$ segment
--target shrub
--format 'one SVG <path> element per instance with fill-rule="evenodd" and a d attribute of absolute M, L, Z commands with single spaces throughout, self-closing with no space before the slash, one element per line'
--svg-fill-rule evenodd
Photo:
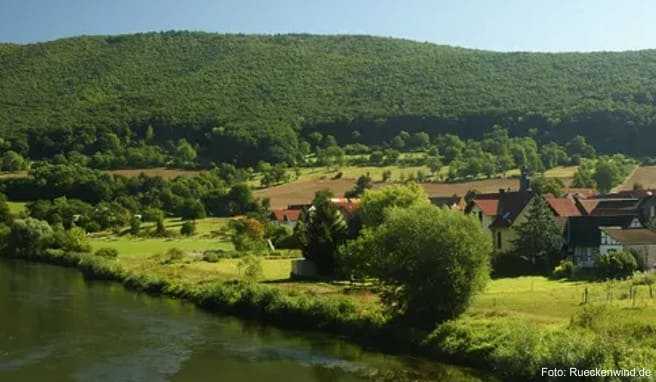
<path fill-rule="evenodd" d="M 214 252 L 207 252 L 203 254 L 203 260 L 207 262 L 214 263 L 218 262 L 222 257 L 218 254 Z"/>
<path fill-rule="evenodd" d="M 241 258 L 238 264 L 239 273 L 245 280 L 250 281 L 256 281 L 263 276 L 263 271 L 262 260 L 260 257 L 253 255 L 248 255 Z"/>
<path fill-rule="evenodd" d="M 187 236 L 191 236 L 195 234 L 196 232 L 196 222 L 192 220 L 188 220 L 183 223 L 179 232 L 183 235 Z"/>
<path fill-rule="evenodd" d="M 632 275 L 638 268 L 638 264 L 633 254 L 625 251 L 619 252 L 612 252 L 598 257 L 596 267 L 597 273 L 599 277 L 607 279 L 617 279 L 626 278 Z"/>
<path fill-rule="evenodd" d="M 570 278 L 573 276 L 575 267 L 574 263 L 570 260 L 562 260 L 558 266 L 556 266 L 551 276 L 556 279 Z"/>
<path fill-rule="evenodd" d="M 185 254 L 181 249 L 175 247 L 170 249 L 162 256 L 161 264 L 165 265 L 174 263 L 183 259 Z"/>
<path fill-rule="evenodd" d="M 94 255 L 100 257 L 108 259 L 115 259 L 118 257 L 119 253 L 117 249 L 113 248 L 105 247 L 106 248 L 101 248 L 95 251 Z"/>
<path fill-rule="evenodd" d="M 477 221 L 470 217 L 457 212 L 422 204 L 416 204 L 408 208 L 393 208 L 387 212 L 383 224 L 375 228 L 364 229 L 359 238 L 348 244 L 345 250 L 346 255 L 355 259 L 351 264 L 358 264 L 364 273 L 379 280 L 383 289 L 383 300 L 390 312 L 408 319 L 411 324 L 426 328 L 432 328 L 438 322 L 453 318 L 464 312 L 474 294 L 483 288 L 489 276 L 489 258 L 492 243 Z"/>

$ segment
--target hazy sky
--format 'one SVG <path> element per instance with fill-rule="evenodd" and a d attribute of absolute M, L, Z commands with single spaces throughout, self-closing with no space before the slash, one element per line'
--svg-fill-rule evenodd
<path fill-rule="evenodd" d="M 398 37 L 488 50 L 557 51 L 625 50 L 656 48 L 656 1 L 652 0 L 424 0 L 154 0 L 0 0 L 0 41 L 24 43 L 42 41 L 83 34 L 114 34 L 177 29 L 232 33 L 282 33 L 363 34 Z"/>

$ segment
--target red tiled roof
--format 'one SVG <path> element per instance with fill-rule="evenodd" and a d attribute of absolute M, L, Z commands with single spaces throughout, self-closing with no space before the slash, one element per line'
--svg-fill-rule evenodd
<path fill-rule="evenodd" d="M 580 216 L 581 214 L 574 201 L 569 198 L 557 198 L 553 196 L 546 196 L 545 199 L 557 217 L 561 217 Z"/>
<path fill-rule="evenodd" d="M 473 202 L 485 215 L 492 216 L 496 216 L 497 212 L 499 201 L 498 199 L 474 199 Z"/>
<path fill-rule="evenodd" d="M 276 221 L 281 222 L 289 222 L 287 221 L 294 222 L 299 220 L 300 214 L 303 211 L 299 209 L 276 209 L 271 211 Z"/>

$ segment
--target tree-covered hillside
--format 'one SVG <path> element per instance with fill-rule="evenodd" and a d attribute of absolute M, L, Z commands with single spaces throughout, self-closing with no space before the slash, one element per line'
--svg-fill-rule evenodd
<path fill-rule="evenodd" d="M 38 160 L 73 151 L 87 155 L 130 147 L 153 147 L 174 152 L 182 137 L 197 149 L 202 160 L 254 163 L 261 159 L 271 161 L 292 160 L 301 150 L 302 142 L 313 131 L 334 135 L 340 143 L 385 144 L 401 131 L 437 133 L 455 132 L 464 137 L 477 137 L 497 123 L 518 135 L 532 134 L 541 142 L 564 142 L 581 133 L 601 151 L 622 151 L 638 155 L 652 155 L 656 150 L 656 51 L 545 54 L 485 52 L 395 39 L 360 36 L 314 36 L 308 35 L 252 36 L 173 32 L 106 37 L 81 37 L 28 45 L 0 44 L 0 135 L 6 139 L 2 146 Z"/>

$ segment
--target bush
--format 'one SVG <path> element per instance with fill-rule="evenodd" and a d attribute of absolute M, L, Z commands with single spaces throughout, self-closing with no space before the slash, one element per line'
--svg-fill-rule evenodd
<path fill-rule="evenodd" d="M 183 235 L 187 236 L 191 236 L 195 234 L 196 232 L 196 222 L 192 220 L 192 221 L 187 220 L 183 223 L 179 232 Z"/>
<path fill-rule="evenodd" d="M 638 264 L 633 254 L 625 251 L 619 252 L 612 252 L 598 257 L 596 267 L 598 277 L 606 279 L 622 279 L 631 276 L 638 268 Z"/>
<path fill-rule="evenodd" d="M 222 257 L 218 254 L 214 252 L 207 252 L 203 254 L 203 261 L 214 263 L 218 262 Z"/>
<path fill-rule="evenodd" d="M 248 255 L 240 259 L 238 266 L 239 272 L 242 278 L 248 281 L 256 281 L 263 276 L 263 270 L 262 261 L 261 257 L 253 255 Z"/>
<path fill-rule="evenodd" d="M 106 248 L 101 248 L 95 251 L 94 255 L 100 257 L 110 259 L 115 259 L 118 257 L 119 253 L 117 249 L 105 247 Z"/>
<path fill-rule="evenodd" d="M 159 262 L 163 265 L 172 264 L 172 263 L 177 262 L 183 259 L 185 254 L 185 252 L 178 248 L 171 248 L 162 256 L 162 260 Z"/>
<path fill-rule="evenodd" d="M 458 212 L 422 204 L 416 204 L 408 208 L 393 208 L 386 213 L 384 223 L 375 228 L 367 228 L 362 231 L 360 237 L 347 245 L 344 257 L 349 257 L 364 274 L 379 279 L 383 289 L 383 301 L 391 313 L 408 319 L 410 324 L 425 328 L 432 328 L 436 323 L 456 317 L 467 308 L 474 294 L 483 288 L 489 276 L 489 257 L 491 250 L 491 240 L 476 220 Z"/>
<path fill-rule="evenodd" d="M 556 266 L 551 276 L 555 279 L 571 278 L 574 274 L 575 267 L 574 263 L 570 260 L 562 260 L 558 266 Z"/>

